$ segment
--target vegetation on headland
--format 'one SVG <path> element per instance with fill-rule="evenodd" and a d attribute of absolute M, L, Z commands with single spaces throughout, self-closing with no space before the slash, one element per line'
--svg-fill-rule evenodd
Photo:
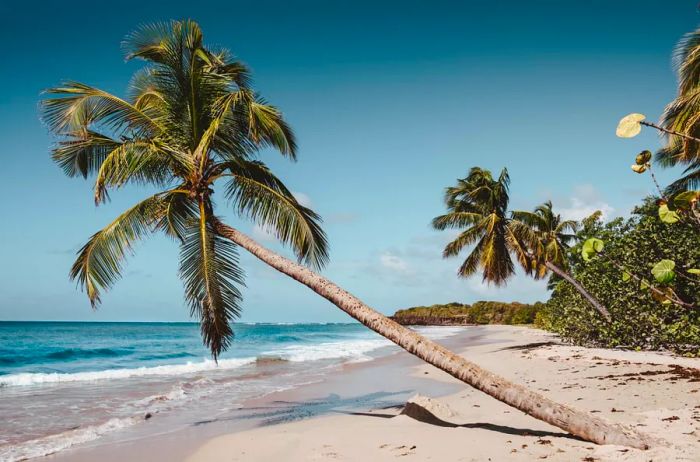
<path fill-rule="evenodd" d="M 422 306 L 398 310 L 391 318 L 404 325 L 463 325 L 504 324 L 508 325 L 523 324 L 533 324 L 538 313 L 546 306 L 542 303 L 526 304 L 516 302 L 478 301 L 470 305 L 454 302 L 440 305 Z"/>

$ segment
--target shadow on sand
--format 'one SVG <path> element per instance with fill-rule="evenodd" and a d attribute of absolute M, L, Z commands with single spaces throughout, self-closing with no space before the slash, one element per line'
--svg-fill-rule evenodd
<path fill-rule="evenodd" d="M 343 412 L 342 409 L 373 408 L 378 409 L 401 408 L 404 401 L 390 398 L 398 395 L 407 396 L 413 390 L 404 390 L 393 392 L 378 392 L 352 397 L 343 398 L 336 394 L 330 394 L 326 397 L 307 401 L 273 401 L 268 405 L 260 407 L 248 407 L 239 409 L 235 415 L 224 418 L 198 421 L 192 424 L 196 426 L 228 420 L 250 419 L 259 420 L 259 426 L 273 425 L 305 419 L 335 412 Z"/>
<path fill-rule="evenodd" d="M 259 426 L 266 426 L 296 421 L 332 413 L 380 418 L 392 418 L 405 413 L 403 401 L 399 402 L 390 398 L 399 395 L 406 396 L 412 390 L 393 392 L 377 392 L 353 397 L 343 398 L 336 394 L 329 394 L 327 397 L 308 401 L 272 401 L 268 406 L 243 408 L 236 415 L 226 418 L 200 421 L 193 424 L 200 425 L 227 420 L 250 419 L 260 420 Z M 409 417 L 426 424 L 442 427 L 453 428 L 477 428 L 512 435 L 542 437 L 564 438 L 582 441 L 581 439 L 567 433 L 514 427 L 483 422 L 479 422 L 458 424 L 446 421 L 424 409 L 420 412 L 405 414 Z M 347 410 L 361 408 L 397 411 L 393 413 L 383 412 L 363 412 Z"/>

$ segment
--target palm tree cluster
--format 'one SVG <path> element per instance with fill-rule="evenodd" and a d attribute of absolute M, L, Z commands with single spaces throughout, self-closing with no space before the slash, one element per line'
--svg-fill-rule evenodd
<path fill-rule="evenodd" d="M 610 320 L 609 311 L 566 271 L 568 265 L 566 251 L 574 240 L 577 225 L 575 221 L 562 219 L 561 215 L 554 213 L 552 203 L 548 201 L 531 211 L 508 211 L 510 176 L 504 167 L 496 179 L 489 170 L 473 167 L 465 178 L 457 180 L 457 185 L 446 188 L 444 197 L 447 213 L 433 219 L 432 224 L 435 229 L 463 229 L 457 237 L 444 248 L 443 257 L 447 258 L 459 255 L 466 248 L 472 248 L 458 270 L 459 277 L 470 277 L 481 269 L 483 281 L 500 285 L 504 284 L 515 272 L 514 260 L 518 262 L 526 274 L 538 279 L 544 278 L 551 272 L 572 284 L 605 319 Z"/>

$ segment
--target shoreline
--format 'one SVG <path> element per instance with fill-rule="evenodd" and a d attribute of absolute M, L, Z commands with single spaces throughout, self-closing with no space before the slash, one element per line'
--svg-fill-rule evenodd
<path fill-rule="evenodd" d="M 406 380 L 407 371 L 419 364 L 419 360 L 398 350 L 386 351 L 389 347 L 380 347 L 373 359 L 365 361 L 349 361 L 328 369 L 327 376 L 315 381 L 245 399 L 232 411 L 225 411 L 205 419 L 183 423 L 175 418 L 166 419 L 156 416 L 148 420 L 148 437 L 138 434 L 146 431 L 144 426 L 127 429 L 128 437 L 123 433 L 107 434 L 93 442 L 68 448 L 52 454 L 31 460 L 61 461 L 90 461 L 99 459 L 104 462 L 130 460 L 182 460 L 185 455 L 211 438 L 219 435 L 243 431 L 267 424 L 324 414 L 338 407 L 357 409 L 378 405 L 398 405 L 403 403 L 415 389 L 439 392 L 445 395 L 455 388 L 453 384 L 436 383 L 421 376 Z M 464 342 L 490 341 L 477 331 L 467 332 L 461 329 L 457 334 L 438 340 L 446 345 L 457 348 Z M 393 377 L 393 383 L 378 394 L 374 378 L 380 376 Z M 163 431 L 153 431 L 155 425 Z M 221 396 L 222 402 L 230 397 Z"/>
<path fill-rule="evenodd" d="M 59 461 L 185 460 L 189 462 L 220 461 L 393 460 L 398 456 L 410 456 L 412 460 L 505 460 L 526 461 L 615 460 L 633 461 L 698 460 L 700 445 L 700 359 L 683 358 L 663 353 L 592 349 L 561 344 L 554 334 L 527 327 L 489 325 L 471 327 L 440 342 L 499 374 L 556 400 L 591 412 L 610 420 L 638 426 L 641 430 L 670 443 L 671 447 L 658 447 L 645 452 L 616 446 L 598 446 L 572 438 L 558 429 L 518 412 L 403 352 L 394 352 L 367 362 L 347 363 L 321 381 L 247 400 L 236 412 L 216 417 L 179 430 L 126 441 L 70 449 L 36 460 Z M 447 426 L 435 426 L 399 414 L 403 403 L 416 392 L 436 399 L 455 411 Z"/>

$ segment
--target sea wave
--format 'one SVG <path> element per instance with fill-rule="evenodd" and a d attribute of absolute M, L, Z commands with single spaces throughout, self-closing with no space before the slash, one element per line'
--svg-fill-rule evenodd
<path fill-rule="evenodd" d="M 264 353 L 267 355 L 275 355 L 292 362 L 313 361 L 327 359 L 341 359 L 362 360 L 367 359 L 367 353 L 379 348 L 392 345 L 392 343 L 384 339 L 372 339 L 368 340 L 353 340 L 347 341 L 327 342 L 309 345 L 292 345 Z"/>
<path fill-rule="evenodd" d="M 132 354 L 134 350 L 122 348 L 119 349 L 107 348 L 85 349 L 79 348 L 69 348 L 45 354 L 44 358 L 52 360 L 80 359 L 85 358 L 114 357 L 122 356 Z"/>
<path fill-rule="evenodd" d="M 57 383 L 91 381 L 151 376 L 166 376 L 183 375 L 205 371 L 216 370 L 234 369 L 254 362 L 257 358 L 239 358 L 218 360 L 218 365 L 214 360 L 205 359 L 201 362 L 189 362 L 182 364 L 120 369 L 111 369 L 99 371 L 68 373 L 17 373 L 4 376 L 0 376 L 0 386 L 25 386 Z"/>
<path fill-rule="evenodd" d="M 142 421 L 144 417 L 127 417 L 125 418 L 113 418 L 101 424 L 74 429 L 64 432 L 24 442 L 20 444 L 13 444 L 0 447 L 0 460 L 10 462 L 20 461 L 32 458 L 47 456 L 71 447 L 75 445 L 92 441 L 107 433 L 128 427 Z"/>
<path fill-rule="evenodd" d="M 298 362 L 336 359 L 352 361 L 365 361 L 371 359 L 367 354 L 373 351 L 393 344 L 389 341 L 380 337 L 350 340 L 334 341 L 316 343 L 294 344 L 276 349 L 265 351 L 256 357 L 223 359 L 218 362 L 208 359 L 198 362 L 190 361 L 184 364 L 163 365 L 69 373 L 18 373 L 0 376 L 0 387 L 25 386 L 71 382 L 92 381 L 152 376 L 176 376 L 208 371 L 232 369 L 257 362 L 266 364 L 271 356 L 285 361 Z M 464 327 L 422 327 L 415 330 L 433 339 L 446 338 L 462 331 Z M 78 352 L 71 350 L 62 350 L 67 354 L 82 354 L 86 351 L 94 351 L 89 354 L 118 354 L 117 350 L 110 353 L 97 349 Z M 158 358 L 152 357 L 147 359 L 169 359 L 188 354 L 177 353 Z"/>

